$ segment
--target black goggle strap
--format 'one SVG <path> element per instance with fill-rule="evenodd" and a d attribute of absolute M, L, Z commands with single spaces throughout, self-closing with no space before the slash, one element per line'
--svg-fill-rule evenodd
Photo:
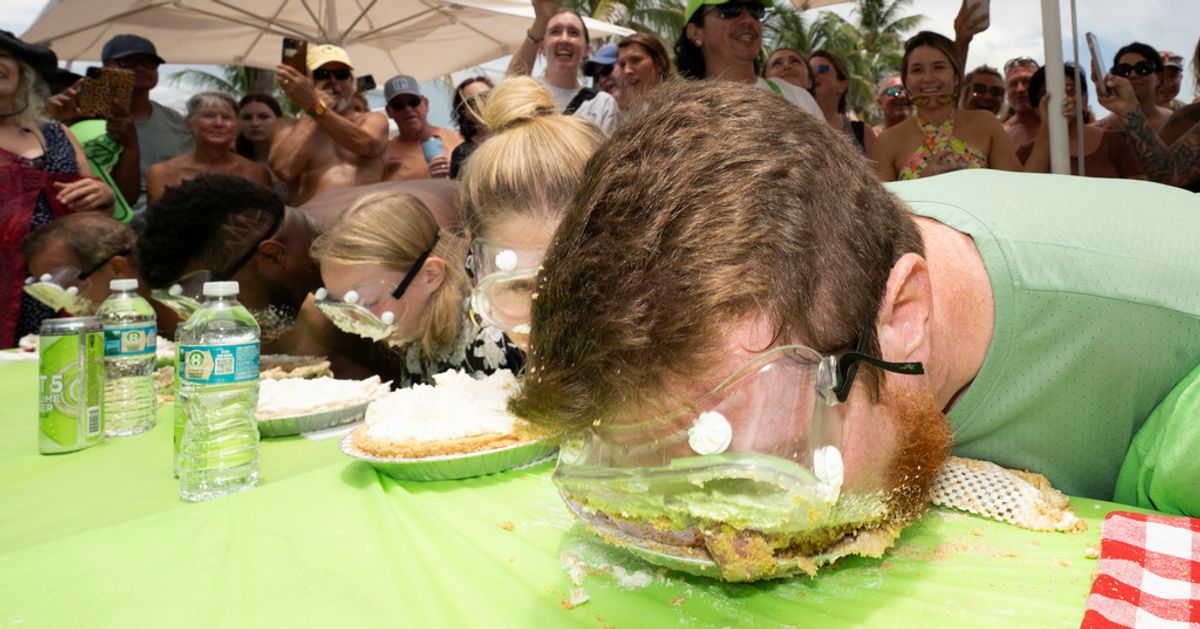
<path fill-rule="evenodd" d="M 904 362 L 900 363 L 885 361 L 864 353 L 867 333 L 860 336 L 855 350 L 847 352 L 839 356 L 836 362 L 836 373 L 837 379 L 833 389 L 838 402 L 845 402 L 848 398 L 853 381 L 856 375 L 859 361 L 865 362 L 887 371 L 907 375 L 920 375 L 925 373 L 922 362 Z"/>
<path fill-rule="evenodd" d="M 391 294 L 394 299 L 398 299 L 403 295 L 407 288 L 413 281 L 425 262 L 436 246 L 440 238 L 440 232 L 435 232 L 432 243 L 417 259 L 401 281 Z"/>
<path fill-rule="evenodd" d="M 128 249 L 123 249 L 112 254 L 105 258 L 88 270 L 82 273 L 78 277 L 79 281 L 85 279 L 106 265 L 113 258 L 117 256 L 129 256 L 132 254 L 132 250 Z"/>

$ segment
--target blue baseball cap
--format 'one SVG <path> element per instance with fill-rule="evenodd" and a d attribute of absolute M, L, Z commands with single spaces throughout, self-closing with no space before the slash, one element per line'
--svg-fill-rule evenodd
<path fill-rule="evenodd" d="M 167 63 L 158 54 L 154 44 L 146 38 L 131 34 L 123 34 L 115 36 L 105 43 L 102 49 L 101 59 L 103 63 L 135 55 L 147 55 L 154 58 L 160 64 Z"/>
<path fill-rule="evenodd" d="M 609 43 L 603 46 L 597 51 L 595 56 L 589 59 L 585 64 L 584 71 L 584 76 L 596 76 L 604 66 L 612 66 L 617 63 L 618 55 L 618 45 Z"/>

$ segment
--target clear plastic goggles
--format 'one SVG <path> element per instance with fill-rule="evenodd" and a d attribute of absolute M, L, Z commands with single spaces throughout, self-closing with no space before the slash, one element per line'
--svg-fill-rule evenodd
<path fill-rule="evenodd" d="M 477 238 L 472 241 L 469 265 L 474 283 L 471 299 L 471 313 L 476 323 L 521 334 L 528 334 L 532 300 L 535 284 L 535 277 L 544 256 L 544 249 L 512 247 L 483 238 Z"/>
<path fill-rule="evenodd" d="M 880 523 L 888 514 L 882 490 L 866 494 L 848 491 L 844 486 L 843 440 L 846 423 L 844 402 L 859 359 L 905 373 L 921 373 L 920 364 L 891 364 L 854 352 L 828 357 L 802 346 L 783 346 L 764 353 L 740 369 L 688 409 L 647 421 L 595 425 L 584 437 L 562 445 L 554 479 L 569 507 L 608 542 L 623 546 L 653 563 L 689 572 L 739 581 L 777 577 L 808 570 L 813 558 L 852 531 Z M 766 549 L 747 559 L 743 551 L 747 543 Z"/>
<path fill-rule="evenodd" d="M 213 272 L 207 270 L 198 270 L 185 275 L 166 289 L 154 289 L 150 291 L 152 297 L 179 315 L 181 321 L 186 321 L 203 303 L 203 286 L 205 282 L 215 281 Z"/>
<path fill-rule="evenodd" d="M 80 294 L 90 289 L 90 282 L 84 272 L 74 266 L 66 266 L 57 268 L 36 278 L 31 276 L 25 279 L 24 291 L 45 305 L 56 311 L 65 311 L 75 316 L 91 314 L 97 306 Z"/>
<path fill-rule="evenodd" d="M 384 280 L 374 280 L 357 285 L 338 296 L 333 294 L 324 287 L 318 289 L 314 295 L 316 307 L 342 331 L 376 341 L 387 340 L 397 332 L 396 321 L 404 316 L 404 310 L 398 314 L 389 309 L 376 316 L 373 309 L 382 299 L 388 296 L 396 286 L 395 282 Z"/>

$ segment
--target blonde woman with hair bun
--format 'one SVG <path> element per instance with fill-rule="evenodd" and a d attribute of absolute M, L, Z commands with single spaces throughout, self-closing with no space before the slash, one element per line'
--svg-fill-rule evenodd
<path fill-rule="evenodd" d="M 313 244 L 313 257 L 319 264 L 324 287 L 317 292 L 316 306 L 343 331 L 387 344 L 401 354 L 403 361 L 395 385 L 432 384 L 432 375 L 453 369 L 485 375 L 501 369 L 521 370 L 524 355 L 496 328 L 474 326 L 467 316 L 467 300 L 470 284 L 464 269 L 464 241 L 440 230 L 430 210 L 415 196 L 403 193 L 378 193 L 362 198 L 333 222 Z"/>
<path fill-rule="evenodd" d="M 603 133 L 593 125 L 577 117 L 558 114 L 552 97 L 539 82 L 526 77 L 509 78 L 492 90 L 479 112 L 479 120 L 491 130 L 491 136 L 477 148 L 465 166 L 460 182 L 460 201 L 471 242 L 470 268 L 474 285 L 470 300 L 475 321 L 502 329 L 522 349 L 528 345 L 530 304 L 533 297 L 534 275 L 561 219 L 568 210 L 586 163 L 604 139 Z"/>

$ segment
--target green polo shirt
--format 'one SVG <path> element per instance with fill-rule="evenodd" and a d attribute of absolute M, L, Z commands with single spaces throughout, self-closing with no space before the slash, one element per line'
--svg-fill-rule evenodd
<path fill-rule="evenodd" d="M 936 220 L 973 237 L 990 279 L 996 310 L 992 341 L 978 375 L 948 414 L 955 433 L 954 453 L 1045 474 L 1057 488 L 1074 495 L 1110 500 L 1123 459 L 1135 434 L 1158 403 L 1200 360 L 1200 198 L 1183 190 L 1145 182 L 971 170 L 887 185 L 913 212 Z"/>

